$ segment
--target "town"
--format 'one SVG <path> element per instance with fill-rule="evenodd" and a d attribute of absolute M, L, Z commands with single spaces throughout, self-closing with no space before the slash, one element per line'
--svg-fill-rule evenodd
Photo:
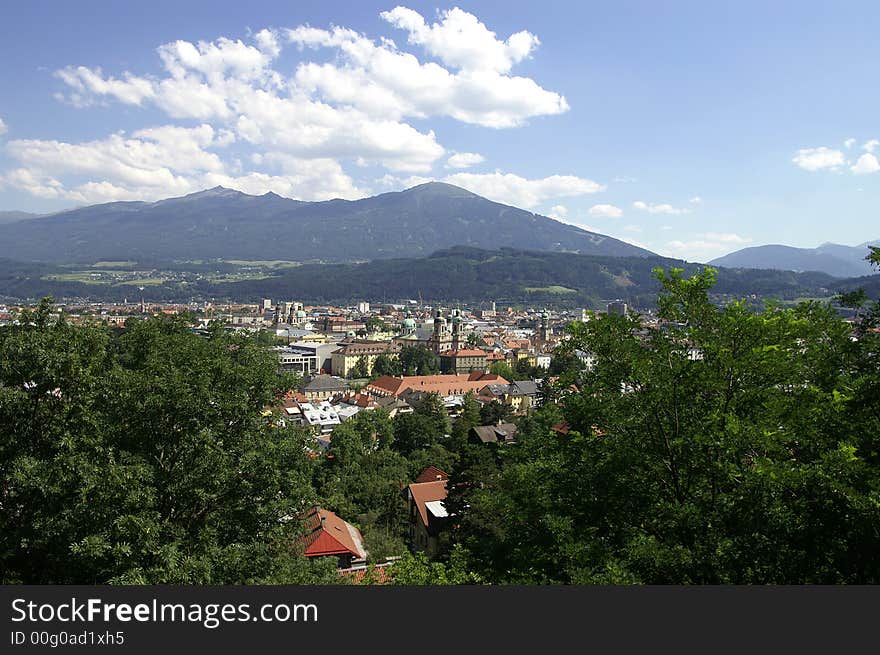
<path fill-rule="evenodd" d="M 390 419 L 413 412 L 430 394 L 439 400 L 452 426 L 461 415 L 468 399 L 477 404 L 483 425 L 474 425 L 466 436 L 476 444 L 499 444 L 516 442 L 517 418 L 530 415 L 539 404 L 542 384 L 558 379 L 559 370 L 554 370 L 554 349 L 567 338 L 566 324 L 588 321 L 596 314 L 585 309 L 563 310 L 498 308 L 491 300 L 482 307 L 446 307 L 410 300 L 392 304 L 358 303 L 350 307 L 310 306 L 300 302 L 263 298 L 257 304 L 225 304 L 107 303 L 55 304 L 53 310 L 74 326 L 102 326 L 123 331 L 132 321 L 186 314 L 192 322 L 192 333 L 206 335 L 213 325 L 227 332 L 252 335 L 277 358 L 278 374 L 293 374 L 297 384 L 276 405 L 264 407 L 264 413 L 284 425 L 297 425 L 313 436 L 308 452 L 311 457 L 333 457 L 333 431 L 363 412 L 382 410 Z M 402 495 L 408 504 L 410 549 L 436 556 L 439 528 L 448 517 L 445 507 L 447 473 L 431 464 L 405 488 Z M 337 557 L 341 573 L 364 572 L 368 555 L 359 529 L 327 508 L 315 507 L 304 517 L 310 529 L 305 556 Z M 26 306 L 0 306 L 0 326 L 15 324 Z M 617 300 L 607 303 L 607 314 L 626 315 L 631 311 L 625 302 Z M 588 352 L 574 351 L 583 366 L 590 367 L 592 359 Z M 658 321 L 649 314 L 641 318 L 644 327 L 657 327 Z M 398 559 L 391 555 L 380 567 Z"/>

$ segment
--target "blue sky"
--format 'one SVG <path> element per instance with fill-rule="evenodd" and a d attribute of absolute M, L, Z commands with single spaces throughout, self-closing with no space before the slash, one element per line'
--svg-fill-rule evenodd
<path fill-rule="evenodd" d="M 463 2 L 459 3 L 287 2 L 45 2 L 34 0 L 6 5 L 0 18 L 0 208 L 45 212 L 111 200 L 164 198 L 220 184 L 256 194 L 268 191 L 302 199 L 351 198 L 404 188 L 428 179 L 446 180 L 495 199 L 639 244 L 666 255 L 703 261 L 749 245 L 780 243 L 809 247 L 828 241 L 854 245 L 880 237 L 880 144 L 878 85 L 880 2 Z"/>

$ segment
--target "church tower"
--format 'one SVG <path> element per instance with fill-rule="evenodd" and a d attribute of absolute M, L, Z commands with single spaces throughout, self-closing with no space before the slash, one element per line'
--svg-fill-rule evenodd
<path fill-rule="evenodd" d="M 545 309 L 541 314 L 541 319 L 539 335 L 541 342 L 546 344 L 548 342 L 549 332 L 549 314 Z"/>
<path fill-rule="evenodd" d="M 452 313 L 451 323 L 452 325 L 452 334 L 451 349 L 456 351 L 461 348 L 461 339 L 462 319 L 460 309 L 455 309 Z"/>
<path fill-rule="evenodd" d="M 438 308 L 435 315 L 433 327 L 433 332 L 430 345 L 434 353 L 438 355 L 443 352 L 450 349 L 451 341 L 446 319 L 443 317 L 442 310 Z"/>

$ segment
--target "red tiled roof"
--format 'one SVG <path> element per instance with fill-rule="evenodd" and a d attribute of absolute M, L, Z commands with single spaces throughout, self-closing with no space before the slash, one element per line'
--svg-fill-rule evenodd
<path fill-rule="evenodd" d="M 477 349 L 460 349 L 456 350 L 450 350 L 441 353 L 441 357 L 482 357 L 488 355 L 485 351 Z"/>
<path fill-rule="evenodd" d="M 498 375 L 477 372 L 465 375 L 448 374 L 444 375 L 395 377 L 391 376 L 383 376 L 367 385 L 362 391 L 379 396 L 398 396 L 407 390 L 437 393 L 442 396 L 464 394 L 470 391 L 477 392 L 488 382 L 509 383 Z"/>
<path fill-rule="evenodd" d="M 441 501 L 446 499 L 447 495 L 447 480 L 437 480 L 439 481 L 415 483 L 408 486 L 411 495 L 417 507 L 423 523 L 426 527 L 429 521 L 427 513 L 426 503 L 434 501 Z"/>
<path fill-rule="evenodd" d="M 429 466 L 416 478 L 415 483 L 433 482 L 439 480 L 448 480 L 449 477 L 447 473 L 433 466 Z"/>
<path fill-rule="evenodd" d="M 391 576 L 386 571 L 391 564 L 378 564 L 370 570 L 366 567 L 343 569 L 339 569 L 339 574 L 349 578 L 355 584 L 362 584 L 370 571 L 372 576 L 371 584 L 389 584 L 391 581 Z"/>
<path fill-rule="evenodd" d="M 307 557 L 314 557 L 330 555 L 341 555 L 349 553 L 358 558 L 365 558 L 367 554 L 364 548 L 362 535 L 359 530 L 339 517 L 333 512 L 314 506 L 303 518 L 306 524 L 307 534 L 303 537 L 304 553 Z"/>

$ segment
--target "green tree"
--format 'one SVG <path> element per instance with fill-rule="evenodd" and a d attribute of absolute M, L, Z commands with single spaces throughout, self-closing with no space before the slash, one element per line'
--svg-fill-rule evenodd
<path fill-rule="evenodd" d="M 878 458 L 877 345 L 873 335 L 853 341 L 850 327 L 828 306 L 810 302 L 785 310 L 769 304 L 759 313 L 742 301 L 716 307 L 709 299 L 715 272 L 708 268 L 688 278 L 676 269 L 657 275 L 663 289 L 658 305 L 662 327 L 644 332 L 637 317 L 608 316 L 568 327 L 567 353 L 585 349 L 596 357 L 592 371 L 561 372 L 580 379 L 580 392 L 567 394 L 560 402 L 571 431 L 562 435 L 537 420 L 523 426 L 514 447 L 502 450 L 499 475 L 480 474 L 461 512 L 458 537 L 468 554 L 469 566 L 492 581 L 540 583 L 875 583 L 880 581 L 880 566 L 873 554 L 880 525 Z"/>
<path fill-rule="evenodd" d="M 440 436 L 448 434 L 450 430 L 450 422 L 446 408 L 442 397 L 438 394 L 434 392 L 429 392 L 421 395 L 420 399 L 414 405 L 414 410 L 415 414 L 425 417 L 431 421 L 434 427 L 432 432 Z"/>
<path fill-rule="evenodd" d="M 423 345 L 418 345 L 414 346 L 404 346 L 399 353 L 399 359 L 404 375 L 410 376 L 419 375 L 431 375 L 439 373 L 439 359 L 430 349 Z"/>
<path fill-rule="evenodd" d="M 188 316 L 134 322 L 116 339 L 101 327 L 75 327 L 52 318 L 46 301 L 20 324 L 0 331 L 0 561 L 3 583 L 202 583 L 302 582 L 334 579 L 326 563 L 311 563 L 295 553 L 301 525 L 291 520 L 317 499 L 310 483 L 310 462 L 304 455 L 306 437 L 294 428 L 281 428 L 260 411 L 283 391 L 273 355 L 246 337 L 212 330 L 207 338 L 191 333 Z"/>
<path fill-rule="evenodd" d="M 381 318 L 377 316 L 369 316 L 365 322 L 365 326 L 367 333 L 384 332 L 388 330 L 387 326 Z"/>
<path fill-rule="evenodd" d="M 483 405 L 480 410 L 480 419 L 482 425 L 492 425 L 501 422 L 507 422 L 513 415 L 514 410 L 511 405 L 494 400 Z"/>
<path fill-rule="evenodd" d="M 498 361 L 491 364 L 489 369 L 491 373 L 498 375 L 509 381 L 515 380 L 515 372 L 507 362 L 503 361 Z"/>
<path fill-rule="evenodd" d="M 467 443 L 468 435 L 470 429 L 481 424 L 480 404 L 473 392 L 468 392 L 463 399 L 463 404 L 461 413 L 452 425 L 450 449 L 454 451 L 459 451 Z"/>
<path fill-rule="evenodd" d="M 416 412 L 398 415 L 394 421 L 394 449 L 405 457 L 409 456 L 415 451 L 428 448 L 440 441 L 442 434 L 438 428 L 437 422 L 428 416 Z"/>
<path fill-rule="evenodd" d="M 369 376 L 369 365 L 365 356 L 360 356 L 350 372 L 350 377 L 355 379 L 365 378 Z"/>
<path fill-rule="evenodd" d="M 390 567 L 389 572 L 392 584 L 401 585 L 423 586 L 432 585 L 468 585 L 481 584 L 482 580 L 478 575 L 468 570 L 467 565 L 467 556 L 459 549 L 455 549 L 446 563 L 429 561 L 423 553 L 406 553 Z"/>
<path fill-rule="evenodd" d="M 373 377 L 377 378 L 383 376 L 398 376 L 403 374 L 403 368 L 399 359 L 383 353 L 377 356 L 373 366 Z"/>

